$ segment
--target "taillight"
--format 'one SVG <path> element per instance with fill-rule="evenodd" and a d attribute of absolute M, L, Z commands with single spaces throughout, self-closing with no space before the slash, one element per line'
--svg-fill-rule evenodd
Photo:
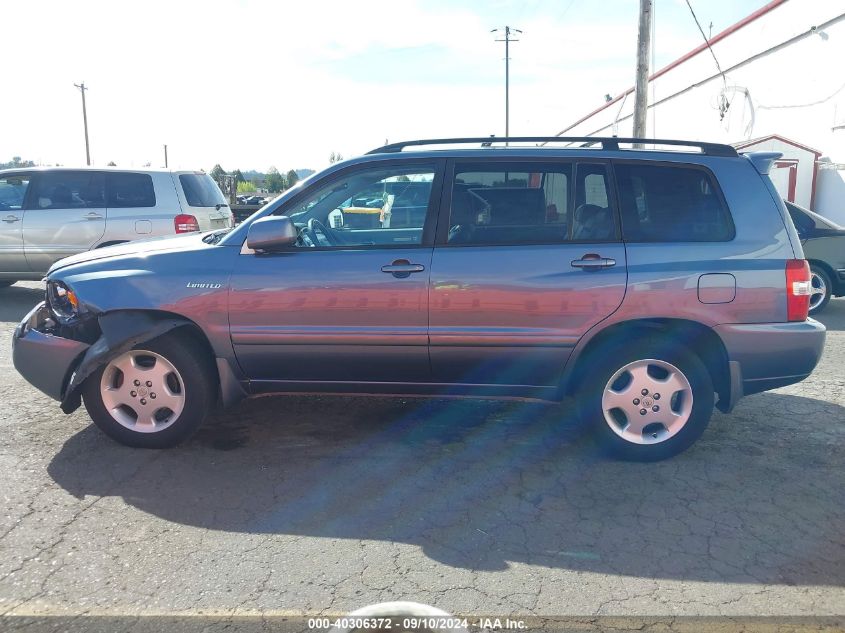
<path fill-rule="evenodd" d="M 811 289 L 811 276 L 808 261 L 803 260 L 787 260 L 786 267 L 787 317 L 789 321 L 804 321 L 808 318 Z"/>
<path fill-rule="evenodd" d="M 180 214 L 174 217 L 174 225 L 176 234 L 183 233 L 194 232 L 199 231 L 199 226 L 196 216 L 185 214 Z"/>

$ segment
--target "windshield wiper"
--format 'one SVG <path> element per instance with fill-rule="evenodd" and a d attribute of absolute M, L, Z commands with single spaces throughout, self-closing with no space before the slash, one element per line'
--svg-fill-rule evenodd
<path fill-rule="evenodd" d="M 205 243 L 209 244 L 215 244 L 220 241 L 224 235 L 233 230 L 233 228 L 224 229 L 209 233 L 202 238 Z"/>

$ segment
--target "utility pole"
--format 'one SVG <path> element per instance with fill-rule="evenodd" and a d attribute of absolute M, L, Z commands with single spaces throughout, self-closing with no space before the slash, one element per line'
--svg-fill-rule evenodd
<path fill-rule="evenodd" d="M 638 33 L 634 112 L 633 123 L 633 138 L 646 138 L 646 123 L 648 100 L 647 94 L 649 69 L 649 56 L 652 13 L 652 0 L 640 0 L 639 26 Z M 637 144 L 637 147 L 642 147 L 642 144 Z"/>
<path fill-rule="evenodd" d="M 520 40 L 511 38 L 511 32 L 522 33 L 519 29 L 504 26 L 504 39 L 497 39 L 496 42 L 505 42 L 505 137 L 509 137 L 509 46 L 510 42 L 517 42 Z M 501 29 L 496 28 L 491 30 L 491 32 L 497 32 Z M 508 144 L 506 140 L 506 145 Z"/>
<path fill-rule="evenodd" d="M 168 159 L 167 148 L 167 144 L 163 144 L 164 152 L 164 158 L 165 168 L 168 168 Z"/>
<path fill-rule="evenodd" d="M 85 137 L 86 159 L 86 163 L 89 167 L 91 165 L 90 156 L 88 132 L 87 116 L 86 105 L 85 92 L 87 89 L 83 81 L 81 84 L 74 84 L 74 86 L 80 89 L 82 97 L 82 105 Z"/>

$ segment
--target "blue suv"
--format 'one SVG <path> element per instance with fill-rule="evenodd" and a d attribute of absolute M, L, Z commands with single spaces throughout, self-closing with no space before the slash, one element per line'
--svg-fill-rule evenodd
<path fill-rule="evenodd" d="M 188 439 L 218 403 L 228 407 L 251 394 L 308 392 L 516 397 L 557 401 L 569 396 L 604 448 L 625 459 L 658 460 L 685 450 L 704 432 L 715 406 L 728 413 L 742 396 L 798 382 L 811 374 L 823 350 L 825 327 L 808 317 L 810 273 L 798 235 L 767 173 L 777 153 L 740 155 L 730 146 L 683 141 L 555 137 L 498 139 L 441 139 L 393 144 L 333 166 L 284 193 L 236 228 L 115 246 L 62 259 L 49 271 L 45 301 L 33 309 L 14 333 L 14 363 L 27 380 L 73 412 L 83 400 L 92 420 L 112 438 L 131 446 L 164 448 Z"/>

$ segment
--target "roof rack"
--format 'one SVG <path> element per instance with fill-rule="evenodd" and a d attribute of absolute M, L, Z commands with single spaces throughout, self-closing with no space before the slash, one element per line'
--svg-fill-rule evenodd
<path fill-rule="evenodd" d="M 369 154 L 392 153 L 401 152 L 405 147 L 433 145 L 476 144 L 486 147 L 504 142 L 517 143 L 535 143 L 544 145 L 548 143 L 581 143 L 580 148 L 600 144 L 603 150 L 620 150 L 619 144 L 665 145 L 676 146 L 698 147 L 703 154 L 711 156 L 734 157 L 738 156 L 736 149 L 730 145 L 704 142 L 666 139 L 604 137 L 564 137 L 560 136 L 544 137 L 522 136 L 518 137 L 470 137 L 427 139 L 414 140 L 389 144 L 367 152 Z"/>

